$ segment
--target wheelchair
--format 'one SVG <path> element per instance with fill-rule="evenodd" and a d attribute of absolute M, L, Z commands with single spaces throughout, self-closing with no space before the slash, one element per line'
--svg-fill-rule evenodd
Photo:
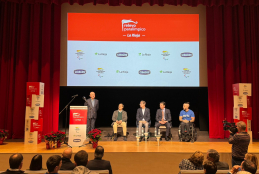
<path fill-rule="evenodd" d="M 195 125 L 196 124 L 192 123 L 191 122 L 189 132 L 188 134 L 187 130 L 185 126 L 185 132 L 182 133 L 181 130 L 181 123 L 179 126 L 178 132 L 179 140 L 180 142 L 184 141 L 186 142 L 190 142 L 190 141 L 192 142 L 197 141 L 197 131 L 195 127 Z"/>

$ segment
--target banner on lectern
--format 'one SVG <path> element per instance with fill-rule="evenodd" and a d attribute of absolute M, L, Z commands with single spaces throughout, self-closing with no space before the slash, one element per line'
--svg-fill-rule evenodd
<path fill-rule="evenodd" d="M 87 115 L 88 107 L 86 106 L 70 106 L 70 115 L 69 132 L 68 145 L 72 146 L 73 147 L 77 146 L 81 146 L 85 144 L 86 140 L 87 120 Z"/>

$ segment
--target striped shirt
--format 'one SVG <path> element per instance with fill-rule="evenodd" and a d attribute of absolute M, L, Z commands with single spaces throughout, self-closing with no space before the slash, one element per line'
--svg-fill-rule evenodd
<path fill-rule="evenodd" d="M 230 135 L 229 140 L 229 144 L 232 144 L 232 157 L 239 159 L 244 159 L 246 152 L 247 154 L 249 144 L 250 142 L 250 137 L 248 133 L 246 132 L 240 132 L 242 133 L 237 133 L 233 136 L 234 135 Z"/>

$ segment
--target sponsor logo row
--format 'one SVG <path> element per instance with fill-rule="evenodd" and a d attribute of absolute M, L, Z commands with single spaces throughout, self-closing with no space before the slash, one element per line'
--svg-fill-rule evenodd
<path fill-rule="evenodd" d="M 193 57 L 193 53 L 189 52 L 184 52 L 180 54 L 180 57 L 184 58 L 188 58 Z M 125 52 L 118 52 L 117 54 L 116 52 L 116 57 L 123 58 L 128 57 L 129 55 L 129 53 Z M 82 60 L 85 53 L 81 50 L 77 50 L 77 52 L 75 54 L 77 55 L 77 59 L 81 60 L 81 58 Z M 170 53 L 167 51 L 162 51 L 162 52 L 161 56 L 162 55 L 164 60 L 169 60 L 166 57 L 170 56 Z M 134 56 L 151 56 L 151 54 L 149 53 L 138 53 L 138 54 Z M 94 52 L 95 56 L 106 56 L 109 54 L 107 53 L 100 53 L 96 52 L 95 54 Z"/>
<path fill-rule="evenodd" d="M 183 72 L 184 76 L 184 77 L 188 78 L 190 73 L 191 73 L 191 70 L 187 68 L 183 68 L 182 74 Z M 74 74 L 81 75 L 86 74 L 86 70 L 82 69 L 76 69 L 75 71 L 74 69 Z M 106 71 L 102 68 L 97 68 L 97 71 L 96 71 L 98 75 L 98 77 L 101 77 L 99 78 L 103 77 L 103 75 L 105 72 Z M 147 75 L 151 74 L 151 70 L 139 70 L 138 73 L 140 75 Z M 121 70 L 117 70 L 114 72 L 119 73 L 127 74 L 130 72 L 128 71 Z M 166 73 L 170 74 L 173 72 L 171 71 L 167 71 L 161 70 L 157 73 Z"/>

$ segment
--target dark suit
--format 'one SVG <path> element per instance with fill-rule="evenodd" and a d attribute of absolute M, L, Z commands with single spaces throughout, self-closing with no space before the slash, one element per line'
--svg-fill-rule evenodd
<path fill-rule="evenodd" d="M 158 130 L 161 125 L 164 126 L 166 126 L 166 135 L 168 138 L 170 130 L 171 115 L 170 110 L 165 108 L 165 114 L 164 112 L 165 121 L 166 121 L 168 122 L 164 124 L 160 124 L 159 121 L 162 121 L 162 110 L 160 109 L 157 110 L 156 117 L 156 121 L 157 121 L 155 125 L 155 126 Z"/>
<path fill-rule="evenodd" d="M 94 107 L 92 104 L 91 98 L 89 98 L 89 100 L 88 98 L 84 104 L 84 106 L 88 106 L 87 121 L 87 133 L 93 129 L 95 128 L 95 123 L 97 116 L 97 112 L 99 108 L 99 101 L 96 99 L 94 99 Z"/>
<path fill-rule="evenodd" d="M 73 170 L 75 168 L 75 164 L 71 162 L 72 161 L 68 158 L 62 157 L 62 165 L 60 169 L 61 170 Z"/>
<path fill-rule="evenodd" d="M 111 166 L 110 161 L 103 160 L 98 158 L 95 158 L 95 159 L 88 162 L 87 167 L 90 170 L 109 170 L 109 174 L 112 174 L 112 170 Z"/>
<path fill-rule="evenodd" d="M 217 170 L 229 170 L 229 167 L 228 163 L 224 162 L 219 162 L 221 161 L 215 163 L 217 167 Z"/>
<path fill-rule="evenodd" d="M 139 129 L 139 133 L 141 136 L 141 131 L 143 123 L 141 122 L 140 124 L 139 121 L 143 121 L 143 119 L 147 122 L 144 124 L 145 128 L 145 133 L 149 132 L 148 131 L 148 129 L 151 123 L 150 116 L 150 110 L 147 108 L 145 108 L 144 114 L 143 116 L 142 108 L 140 108 L 137 110 L 136 119 L 136 123 Z"/>

